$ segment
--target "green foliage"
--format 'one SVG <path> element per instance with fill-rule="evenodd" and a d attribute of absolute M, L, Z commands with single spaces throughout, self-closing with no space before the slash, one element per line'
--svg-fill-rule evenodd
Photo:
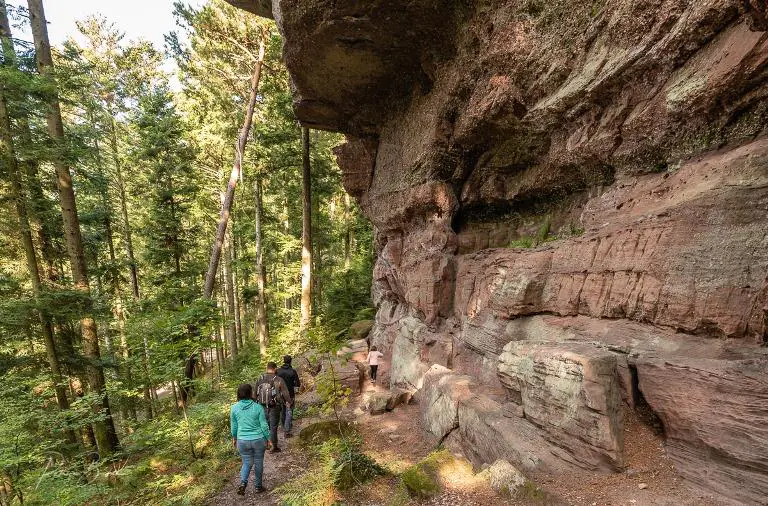
<path fill-rule="evenodd" d="M 547 240 L 550 232 L 551 226 L 551 215 L 547 214 L 544 221 L 537 231 L 535 239 L 536 244 L 541 244 Z"/>
<path fill-rule="evenodd" d="M 522 237 L 512 241 L 509 246 L 511 248 L 530 248 L 534 247 L 534 239 L 531 237 Z"/>
<path fill-rule="evenodd" d="M 583 235 L 585 231 L 585 229 L 571 222 L 568 227 L 568 235 L 572 237 L 577 237 Z"/>
<path fill-rule="evenodd" d="M 417 466 L 413 466 L 401 474 L 402 483 L 411 497 L 422 499 L 430 497 L 436 494 L 440 491 L 440 487 L 435 475 L 423 467 Z"/>
<path fill-rule="evenodd" d="M 302 431 L 302 439 L 312 444 L 309 449 L 316 465 L 305 473 L 279 487 L 276 491 L 282 503 L 294 506 L 322 504 L 333 504 L 340 494 L 386 473 L 385 469 L 361 450 L 362 440 L 347 423 L 334 421 L 316 423 Z M 338 436 L 341 431 L 343 437 L 333 437 L 332 434 Z M 305 430 L 309 432 L 304 435 Z"/>
<path fill-rule="evenodd" d="M 313 220 L 315 257 L 314 320 L 309 331 L 298 331 L 301 242 L 300 130 L 293 112 L 289 76 L 281 60 L 282 41 L 273 22 L 249 16 L 220 0 L 213 0 L 200 9 L 175 6 L 179 25 L 189 36 L 168 38 L 180 69 L 181 92 L 172 91 L 162 65 L 162 54 L 147 41 L 130 41 L 106 19 L 92 16 L 77 24 L 80 34 L 54 50 L 56 80 L 38 75 L 31 46 L 16 39 L 17 57 L 0 61 L 0 77 L 12 116 L 13 132 L 43 280 L 43 294 L 33 295 L 15 220 L 0 220 L 0 427 L 0 481 L 16 500 L 31 504 L 197 504 L 221 486 L 220 472 L 235 459 L 228 440 L 227 393 L 240 381 L 254 379 L 264 368 L 251 327 L 254 290 L 253 186 L 259 180 L 263 187 L 263 235 L 271 341 L 267 359 L 312 348 L 333 353 L 343 332 L 353 321 L 372 317 L 370 287 L 373 253 L 371 226 L 341 187 L 341 174 L 331 150 L 343 140 L 338 134 L 312 132 Z M 242 122 L 250 75 L 262 35 L 266 42 L 265 70 L 230 227 L 235 258 L 231 262 L 243 315 L 243 346 L 237 359 L 219 364 L 210 350 L 223 347 L 220 329 L 233 321 L 223 308 L 219 292 L 211 302 L 200 298 L 221 192 L 232 165 L 234 142 Z M 107 412 L 91 408 L 102 401 L 101 393 L 89 392 L 79 321 L 88 312 L 97 322 L 107 392 L 123 450 L 109 459 L 94 461 L 95 449 L 81 442 L 94 422 L 104 420 Z M 92 295 L 72 287 L 52 159 L 60 153 L 72 169 Z M 378 468 L 354 446 L 336 446 L 326 452 L 330 490 L 368 479 Z M 41 309 L 53 319 L 54 339 L 70 409 L 58 409 L 42 336 Z M 184 412 L 174 402 L 188 356 L 205 353 L 206 368 L 191 384 L 196 392 Z M 350 391 L 329 371 L 317 379 L 325 413 L 346 405 Z M 66 139 L 60 146 L 49 142 L 46 126 L 47 101 L 55 92 L 60 98 Z M 5 185 L 0 185 L 0 214 L 16 216 Z M 131 266 L 138 275 L 139 297 L 133 297 Z M 17 13 L 13 25 L 28 23 L 23 12 Z M 78 443 L 67 443 L 67 430 L 74 430 Z"/>
<path fill-rule="evenodd" d="M 350 396 L 352 392 L 350 388 L 339 381 L 339 378 L 333 367 L 333 360 L 327 359 L 330 366 L 318 375 L 316 382 L 316 390 L 322 400 L 320 408 L 321 413 L 327 415 L 337 412 L 348 405 Z"/>

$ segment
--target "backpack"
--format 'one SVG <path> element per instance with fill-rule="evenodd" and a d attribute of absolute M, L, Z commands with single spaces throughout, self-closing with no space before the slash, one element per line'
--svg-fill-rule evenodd
<path fill-rule="evenodd" d="M 275 385 L 278 376 L 276 375 L 270 380 L 266 380 L 266 373 L 259 378 L 256 390 L 256 401 L 260 404 L 267 407 L 275 407 L 279 402 L 280 398 L 279 393 Z"/>

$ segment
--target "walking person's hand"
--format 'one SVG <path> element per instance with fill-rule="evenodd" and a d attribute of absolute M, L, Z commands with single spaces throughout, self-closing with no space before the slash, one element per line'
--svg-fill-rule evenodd
<path fill-rule="evenodd" d="M 268 440 L 266 444 L 266 448 L 267 450 L 271 450 L 273 445 L 272 446 L 272 442 Z"/>
<path fill-rule="evenodd" d="M 235 438 L 232 439 L 233 445 L 233 446 L 236 450 L 237 448 L 237 439 Z"/>

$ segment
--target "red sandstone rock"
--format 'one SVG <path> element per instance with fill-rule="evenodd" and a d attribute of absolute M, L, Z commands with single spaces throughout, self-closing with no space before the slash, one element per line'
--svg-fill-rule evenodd
<path fill-rule="evenodd" d="M 556 441 L 558 446 L 567 450 L 583 467 L 621 469 L 623 465 L 623 419 L 615 353 L 586 344 L 513 341 L 506 345 L 499 359 L 498 374 L 513 401 L 521 405 L 526 419 L 547 432 L 549 439 Z"/>
<path fill-rule="evenodd" d="M 438 363 L 470 376 L 483 392 L 446 403 L 457 406 L 459 443 L 477 464 L 505 459 L 524 469 L 596 465 L 590 455 L 620 455 L 619 440 L 586 437 L 581 448 L 547 430 L 563 410 L 539 408 L 536 425 L 513 414 L 496 373 L 503 348 L 512 341 L 550 341 L 559 357 L 578 342 L 600 354 L 617 353 L 615 381 L 630 406 L 642 395 L 665 423 L 670 454 L 690 482 L 741 503 L 758 503 L 768 496 L 764 350 L 768 337 L 768 40 L 765 2 L 754 0 L 613 0 L 606 2 L 483 0 L 477 2 L 273 0 L 271 11 L 285 37 L 285 60 L 294 82 L 297 115 L 306 125 L 349 133 L 349 143 L 337 152 L 345 183 L 376 227 L 377 258 L 372 292 L 378 311 L 371 339 L 392 354 L 392 382 L 418 388 L 431 364 Z M 270 9 L 260 0 L 231 0 L 263 14 Z M 530 383 L 532 400 L 553 394 Z M 559 404 L 578 403 L 580 393 L 559 400 Z"/>

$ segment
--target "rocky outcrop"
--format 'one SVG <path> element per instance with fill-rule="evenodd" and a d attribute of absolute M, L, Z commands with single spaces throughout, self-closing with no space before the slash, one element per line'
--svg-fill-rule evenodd
<path fill-rule="evenodd" d="M 671 457 L 682 476 L 703 488 L 712 490 L 746 504 L 759 500 L 761 491 L 768 490 L 768 454 L 766 450 L 768 439 L 768 363 L 765 356 L 744 358 L 740 360 L 701 358 L 686 356 L 672 358 L 649 354 L 638 357 L 635 364 L 639 374 L 639 387 L 664 424 L 666 431 L 666 443 Z M 739 487 L 733 488 L 733 483 L 741 483 Z M 768 496 L 763 494 L 761 500 L 765 501 Z"/>
<path fill-rule="evenodd" d="M 768 494 L 766 379 L 768 324 L 768 43 L 765 2 L 750 0 L 681 0 L 569 2 L 565 0 L 381 1 L 273 0 L 271 11 L 285 37 L 285 60 L 294 82 L 296 113 L 306 125 L 347 133 L 347 144 L 337 149 L 345 185 L 375 225 L 377 257 L 372 291 L 378 310 L 370 339 L 392 355 L 391 383 L 419 392 L 425 425 L 438 435 L 454 426 L 448 439 L 462 446 L 477 464 L 504 458 L 521 469 L 616 468 L 622 464 L 622 425 L 616 406 L 619 398 L 630 408 L 647 404 L 663 422 L 669 455 L 688 482 L 742 504 L 759 504 Z M 237 1 L 263 13 L 263 1 Z M 449 369 L 435 376 L 433 363 Z"/>
<path fill-rule="evenodd" d="M 499 359 L 498 374 L 512 402 L 522 407 L 523 415 L 527 420 L 546 431 L 547 437 L 569 452 L 585 467 L 622 469 L 623 461 L 623 422 L 615 353 L 584 344 L 519 341 L 507 343 Z"/>

